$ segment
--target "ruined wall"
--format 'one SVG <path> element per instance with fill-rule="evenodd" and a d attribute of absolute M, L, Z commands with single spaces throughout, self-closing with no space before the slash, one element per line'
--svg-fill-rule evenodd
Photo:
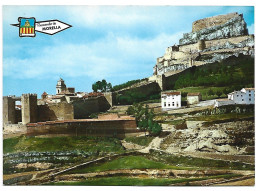
<path fill-rule="evenodd" d="M 138 133 L 139 132 L 136 127 L 136 123 L 135 120 L 116 120 L 98 121 L 92 120 L 94 121 L 74 121 L 59 123 L 58 122 L 54 123 L 47 123 L 44 125 L 28 124 L 27 127 L 27 135 L 31 136 L 40 135 L 55 135 L 60 136 L 58 135 L 79 136 L 99 136 L 114 137 L 123 138 L 132 134 Z"/>
<path fill-rule="evenodd" d="M 231 19 L 231 18 L 238 17 L 239 15 L 236 11 L 235 13 L 231 13 L 224 15 L 219 15 L 211 17 L 201 19 L 193 22 L 192 25 L 192 32 L 195 32 L 206 28 L 215 26 L 224 24 L 225 23 Z"/>
<path fill-rule="evenodd" d="M 11 122 L 12 124 L 17 123 L 15 112 L 15 100 L 12 99 L 12 97 L 4 96 L 3 99 L 3 123 L 6 123 Z"/>
<path fill-rule="evenodd" d="M 65 120 L 69 120 L 74 119 L 74 110 L 73 105 L 65 102 L 59 102 L 61 103 L 54 104 L 42 105 L 38 105 L 38 121 L 42 121 L 42 122 L 46 121 Z"/>
<path fill-rule="evenodd" d="M 25 124 L 29 123 L 30 122 L 37 122 L 38 120 L 38 116 L 37 99 L 37 94 L 22 94 L 21 98 L 22 108 L 22 123 Z"/>

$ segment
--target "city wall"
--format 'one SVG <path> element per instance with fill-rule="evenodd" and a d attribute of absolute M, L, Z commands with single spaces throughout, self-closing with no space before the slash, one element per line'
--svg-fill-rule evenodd
<path fill-rule="evenodd" d="M 65 102 L 60 102 L 60 103 L 44 105 L 38 105 L 38 120 L 36 121 L 41 121 L 41 122 L 45 121 L 64 120 L 70 120 L 74 118 L 74 109 L 72 104 L 69 104 Z"/>
<path fill-rule="evenodd" d="M 226 43 L 229 42 L 233 44 L 237 44 L 250 38 L 255 38 L 251 35 L 244 35 L 246 36 L 233 37 L 226 39 L 220 39 L 216 40 L 204 41 L 205 43 L 205 47 L 202 49 L 206 49 L 217 46 L 222 46 Z M 196 43 L 187 45 L 183 45 L 179 46 L 179 50 L 183 52 L 198 52 L 199 48 L 199 44 L 202 42 L 198 42 Z"/>
<path fill-rule="evenodd" d="M 63 135 L 68 136 L 98 136 L 113 137 L 124 138 L 128 136 L 135 135 L 140 131 L 137 128 L 135 119 L 128 120 L 124 119 L 116 120 L 106 120 L 90 119 L 85 120 L 79 120 L 57 121 L 53 121 L 42 123 L 37 123 L 27 124 L 27 135 L 29 136 L 46 135 L 59 136 Z"/>
<path fill-rule="evenodd" d="M 74 112 L 74 119 L 84 119 L 88 118 L 90 114 L 94 113 L 103 112 L 107 111 L 111 107 L 110 103 L 112 103 L 112 97 L 109 103 L 106 97 L 102 96 L 101 96 L 100 97 L 90 98 L 73 102 Z"/>

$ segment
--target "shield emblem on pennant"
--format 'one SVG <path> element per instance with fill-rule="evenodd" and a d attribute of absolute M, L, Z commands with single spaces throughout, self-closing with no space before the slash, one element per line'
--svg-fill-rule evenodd
<path fill-rule="evenodd" d="M 35 31 L 35 25 L 36 21 L 34 17 L 28 18 L 20 17 L 18 18 L 19 24 L 19 36 L 22 37 L 34 37 L 36 36 Z"/>

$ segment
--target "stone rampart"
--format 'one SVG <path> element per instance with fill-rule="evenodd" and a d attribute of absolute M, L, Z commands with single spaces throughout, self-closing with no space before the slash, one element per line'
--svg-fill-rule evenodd
<path fill-rule="evenodd" d="M 124 138 L 124 137 L 133 135 L 139 132 L 137 128 L 135 119 L 126 119 L 108 120 L 88 119 L 83 120 L 77 120 L 55 121 L 51 121 L 43 123 L 39 123 L 27 124 L 27 136 L 48 135 L 54 135 L 61 136 L 59 135 L 76 136 L 100 136 L 113 137 Z"/>
<path fill-rule="evenodd" d="M 66 102 L 60 102 L 60 103 L 44 105 L 38 105 L 38 121 L 44 122 L 42 121 L 64 120 L 69 120 L 74 119 L 74 110 L 73 105 Z"/>

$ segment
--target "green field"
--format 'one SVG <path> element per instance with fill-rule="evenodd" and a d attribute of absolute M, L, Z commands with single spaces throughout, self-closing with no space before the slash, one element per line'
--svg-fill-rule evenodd
<path fill-rule="evenodd" d="M 124 139 L 127 143 L 128 142 L 136 144 L 143 146 L 148 146 L 154 138 L 154 137 L 143 136 L 141 137 L 128 137 Z"/>
<path fill-rule="evenodd" d="M 197 178 L 180 178 L 176 179 L 170 178 L 143 178 L 117 177 L 97 178 L 91 178 L 85 181 L 69 182 L 57 182 L 47 184 L 49 185 L 61 185 L 59 186 L 66 185 L 75 185 L 73 186 L 79 185 L 100 186 L 166 186 L 168 185 L 186 182 L 187 185 L 189 185 L 189 182 L 202 180 L 213 179 L 223 178 L 228 179 L 239 176 L 241 175 L 233 174 L 224 174 L 226 175 L 221 175 L 205 177 Z"/>
<path fill-rule="evenodd" d="M 188 119 L 188 120 L 199 121 L 205 121 L 210 122 L 219 121 L 224 120 L 222 121 L 228 120 L 235 119 L 233 120 L 238 119 L 245 119 L 250 117 L 254 117 L 254 113 L 250 113 L 250 112 L 248 113 L 230 113 L 214 115 L 205 115 L 197 116 L 189 118 Z"/>
<path fill-rule="evenodd" d="M 205 100 L 209 100 L 219 98 L 217 95 L 208 95 L 208 92 L 210 89 L 215 92 L 218 91 L 224 92 L 222 91 L 227 87 L 207 87 L 199 86 L 197 87 L 187 87 L 178 89 L 175 91 L 185 92 L 189 93 L 200 92 L 202 96 L 202 99 Z M 223 93 L 220 97 L 220 98 L 224 98 L 228 96 L 224 94 Z M 186 97 L 182 97 L 182 101 L 187 101 L 187 98 Z"/>
<path fill-rule="evenodd" d="M 30 137 L 23 136 L 19 137 L 5 139 L 3 141 L 3 153 L 26 152 L 35 151 L 39 152 L 50 151 L 67 151 L 76 150 L 89 152 L 118 153 L 123 153 L 124 149 L 119 139 L 114 138 L 98 137 L 48 137 L 44 138 L 36 137 Z"/>
<path fill-rule="evenodd" d="M 152 160 L 150 160 L 143 156 L 124 156 L 109 162 L 106 162 L 102 164 L 93 166 L 87 167 L 83 169 L 77 169 L 67 172 L 70 174 L 84 173 L 93 172 L 99 172 L 111 170 L 128 169 L 190 169 L 192 168 L 181 167 L 181 168 L 176 166 L 170 165 L 165 164 L 161 162 L 157 162 Z"/>

